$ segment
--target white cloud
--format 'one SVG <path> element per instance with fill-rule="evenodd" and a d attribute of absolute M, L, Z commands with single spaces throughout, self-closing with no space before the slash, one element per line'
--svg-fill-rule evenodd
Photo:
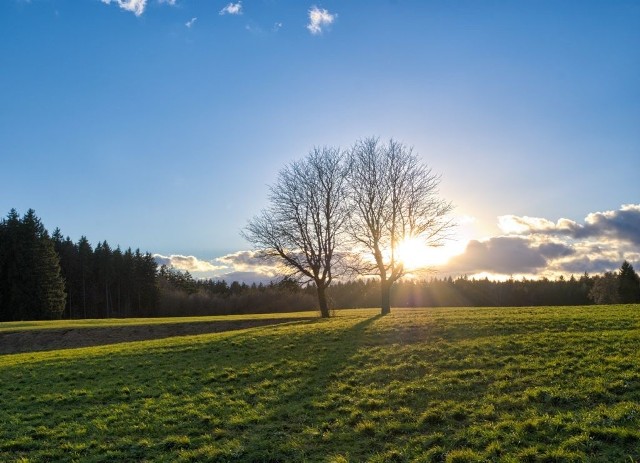
<path fill-rule="evenodd" d="M 561 219 L 556 222 L 547 219 L 506 215 L 498 219 L 504 235 L 469 241 L 460 253 L 441 265 L 434 264 L 440 275 L 483 277 L 499 279 L 527 277 L 532 278 L 579 275 L 585 272 L 597 274 L 618 269 L 625 259 L 640 269 L 640 204 L 623 205 L 619 210 L 590 213 L 582 224 L 568 219 Z M 279 276 L 287 273 L 276 259 L 264 259 L 255 251 L 239 251 L 208 261 L 199 259 L 193 256 L 173 255 L 169 256 L 153 255 L 157 262 L 192 272 L 195 277 L 243 281 L 247 283 L 275 281 Z M 473 222 L 473 217 L 462 217 L 459 222 L 466 223 Z"/>
<path fill-rule="evenodd" d="M 254 282 L 266 283 L 277 280 L 282 273 L 277 261 L 261 258 L 256 251 L 238 251 L 209 261 L 200 259 L 194 256 L 173 255 L 167 256 L 156 254 L 152 255 L 158 265 L 166 265 L 182 271 L 188 271 L 196 278 L 224 279 L 229 282 L 238 281 L 250 284 Z"/>
<path fill-rule="evenodd" d="M 198 18 L 197 17 L 193 17 L 193 18 L 185 23 L 185 26 L 188 28 L 190 28 L 194 25 Z"/>
<path fill-rule="evenodd" d="M 316 6 L 313 6 L 309 11 L 309 23 L 306 27 L 310 32 L 311 34 L 316 35 L 323 33 L 323 28 L 332 24 L 337 16 L 337 14 L 331 14 L 328 10 L 324 9 L 320 9 Z"/>
<path fill-rule="evenodd" d="M 233 253 L 217 258 L 216 261 L 232 269 L 236 272 L 252 272 L 273 277 L 279 273 L 279 262 L 275 259 L 261 257 L 257 251 L 239 251 L 234 253 Z"/>
<path fill-rule="evenodd" d="M 471 240 L 464 251 L 439 268 L 442 273 L 457 275 L 466 274 L 476 276 L 487 274 L 500 277 L 511 275 L 533 277 L 547 276 L 552 278 L 561 275 L 587 273 L 600 273 L 617 269 L 625 259 L 634 264 L 640 262 L 640 204 L 622 205 L 619 210 L 589 213 L 582 224 L 568 219 L 561 219 L 556 222 L 543 218 L 511 215 L 505 215 L 498 218 L 499 227 L 506 236 L 497 236 L 481 241 Z"/>
<path fill-rule="evenodd" d="M 230 3 L 220 10 L 219 14 L 222 15 L 229 14 L 234 15 L 238 15 L 242 14 L 242 5 L 240 0 L 236 3 L 230 2 Z"/>
<path fill-rule="evenodd" d="M 275 22 L 272 29 L 273 32 L 277 32 L 278 31 L 282 28 L 283 24 L 282 22 Z"/>
<path fill-rule="evenodd" d="M 541 231 L 555 229 L 555 225 L 553 222 L 546 219 L 525 216 L 506 215 L 498 217 L 498 226 L 505 234 L 519 234 L 526 233 L 534 229 Z"/>
<path fill-rule="evenodd" d="M 147 0 L 101 0 L 102 3 L 109 5 L 113 3 L 117 5 L 121 8 L 127 11 L 133 12 L 136 16 L 140 16 L 143 14 L 147 4 Z M 158 4 L 167 4 L 171 6 L 175 6 L 177 0 L 158 0 Z"/>
<path fill-rule="evenodd" d="M 109 5 L 113 3 L 117 5 L 121 8 L 127 11 L 133 12 L 137 16 L 142 15 L 146 6 L 147 0 L 100 0 L 105 4 Z"/>
<path fill-rule="evenodd" d="M 208 261 L 201 260 L 194 256 L 173 255 L 165 256 L 158 254 L 154 254 L 153 256 L 158 265 L 167 265 L 179 270 L 193 272 L 211 272 L 221 270 L 227 268 L 224 266 L 217 266 Z"/>
<path fill-rule="evenodd" d="M 512 215 L 506 215 L 498 218 L 500 228 L 506 233 L 523 234 L 563 236 L 575 239 L 596 239 L 623 240 L 640 248 L 640 204 L 628 204 L 621 206 L 620 210 L 589 213 L 585 219 L 584 224 L 568 219 L 562 218 L 555 223 L 549 220 L 542 218 L 521 217 Z"/>

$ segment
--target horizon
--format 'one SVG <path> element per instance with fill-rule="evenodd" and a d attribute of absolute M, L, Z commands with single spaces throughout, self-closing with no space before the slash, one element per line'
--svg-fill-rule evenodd
<path fill-rule="evenodd" d="M 268 188 L 282 168 L 317 146 L 348 148 L 364 137 L 394 138 L 410 146 L 441 179 L 440 197 L 455 204 L 453 218 L 459 223 L 456 239 L 436 253 L 411 251 L 444 275 L 499 279 L 556 277 L 617 270 L 623 260 L 640 264 L 640 189 L 636 178 L 640 169 L 640 34 L 640 5 L 634 2 L 524 3 L 381 1 L 364 5 L 339 2 L 201 2 L 190 0 L 98 0 L 85 2 L 8 0 L 0 5 L 0 28 L 4 35 L 2 86 L 7 89 L 0 114 L 0 157 L 5 175 L 0 188 L 0 214 L 33 208 L 50 232 L 57 227 L 75 242 L 83 235 L 94 245 L 105 240 L 112 246 L 139 248 L 197 278 L 222 277 L 268 278 L 272 269 L 257 260 L 239 232 L 267 203 Z"/>

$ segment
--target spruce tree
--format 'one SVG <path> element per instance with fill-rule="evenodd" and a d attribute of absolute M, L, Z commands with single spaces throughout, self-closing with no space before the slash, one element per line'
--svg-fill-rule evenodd
<path fill-rule="evenodd" d="M 622 265 L 618 275 L 618 288 L 620 300 L 621 303 L 633 303 L 640 302 L 640 278 L 629 262 L 625 260 Z"/>
<path fill-rule="evenodd" d="M 16 210 L 12 209 L 9 213 L 6 218 L 0 221 L 0 321 L 16 320 L 16 308 L 13 302 L 13 296 L 16 287 L 15 282 L 18 275 L 18 271 L 19 241 L 18 237 L 20 225 L 20 219 Z"/>
<path fill-rule="evenodd" d="M 16 210 L 12 210 L 0 226 L 2 235 L 0 250 L 0 319 L 5 320 L 48 319 L 59 318 L 64 310 L 66 299 L 64 284 L 60 269 L 59 259 L 52 240 L 33 209 L 31 209 L 19 220 Z"/>
<path fill-rule="evenodd" d="M 93 299 L 92 296 L 93 292 L 91 291 L 93 279 L 92 276 L 93 250 L 88 240 L 85 236 L 81 236 L 81 237 L 77 244 L 78 253 L 79 279 L 80 298 L 78 306 L 81 308 L 82 318 L 87 318 L 88 314 L 87 311 L 88 307 L 91 307 Z"/>

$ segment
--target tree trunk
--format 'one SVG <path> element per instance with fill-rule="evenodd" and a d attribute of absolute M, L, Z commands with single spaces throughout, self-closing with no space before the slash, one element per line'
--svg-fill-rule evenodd
<path fill-rule="evenodd" d="M 381 281 L 381 314 L 386 315 L 390 313 L 390 296 L 391 282 L 387 281 Z"/>
<path fill-rule="evenodd" d="M 330 313 L 327 300 L 326 293 L 326 288 L 321 285 L 317 285 L 317 292 L 319 305 L 322 318 L 330 318 Z"/>

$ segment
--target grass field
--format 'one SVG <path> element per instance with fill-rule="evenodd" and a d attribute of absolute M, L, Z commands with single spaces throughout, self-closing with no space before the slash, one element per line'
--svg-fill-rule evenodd
<path fill-rule="evenodd" d="M 640 460 L 640 306 L 397 310 L 384 318 L 369 310 L 342 311 L 335 319 L 298 322 L 231 332 L 59 351 L 0 356 L 0 461 L 257 461 L 382 462 L 429 461 L 633 462 Z"/>

